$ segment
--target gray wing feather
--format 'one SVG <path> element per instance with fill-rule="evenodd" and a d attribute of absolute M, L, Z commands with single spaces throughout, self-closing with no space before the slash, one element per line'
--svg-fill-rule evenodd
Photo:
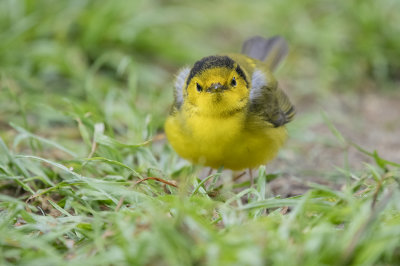
<path fill-rule="evenodd" d="M 176 77 L 175 84 L 175 90 L 174 94 L 175 100 L 175 107 L 179 109 L 183 102 L 184 96 L 184 91 L 186 80 L 190 72 L 190 68 L 186 67 L 179 71 Z"/>
<path fill-rule="evenodd" d="M 263 61 L 268 65 L 271 71 L 275 70 L 279 64 L 286 56 L 288 52 L 288 47 L 287 43 L 283 37 L 277 36 L 272 37 L 268 39 L 258 36 L 256 36 L 251 38 L 244 42 L 242 49 L 242 53 L 248 55 L 248 56 L 258 60 Z"/>

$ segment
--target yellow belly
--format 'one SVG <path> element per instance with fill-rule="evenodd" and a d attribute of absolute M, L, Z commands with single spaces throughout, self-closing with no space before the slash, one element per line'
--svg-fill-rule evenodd
<path fill-rule="evenodd" d="M 277 128 L 266 126 L 263 121 L 247 123 L 243 115 L 239 114 L 226 118 L 204 117 L 190 117 L 190 119 L 186 119 L 180 114 L 168 117 L 165 126 L 166 135 L 171 145 L 178 154 L 189 161 L 214 168 L 224 167 L 233 170 L 239 170 L 247 168 L 253 168 L 266 163 L 275 157 L 280 148 L 286 140 L 287 134 L 285 127 L 279 127 Z"/>

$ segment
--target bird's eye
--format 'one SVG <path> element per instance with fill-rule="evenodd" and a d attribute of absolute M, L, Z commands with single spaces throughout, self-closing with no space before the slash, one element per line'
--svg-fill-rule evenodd
<path fill-rule="evenodd" d="M 237 82 L 234 76 L 233 79 L 231 81 L 231 86 L 235 87 L 237 84 Z"/>
<path fill-rule="evenodd" d="M 197 82 L 196 84 L 196 88 L 198 92 L 201 92 L 202 90 L 201 84 L 200 86 Z"/>

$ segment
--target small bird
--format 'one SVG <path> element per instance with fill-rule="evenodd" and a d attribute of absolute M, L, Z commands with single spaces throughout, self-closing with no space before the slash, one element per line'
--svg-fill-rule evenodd
<path fill-rule="evenodd" d="M 251 169 L 267 163 L 275 157 L 287 138 L 285 124 L 291 121 L 295 114 L 295 109 L 284 92 L 279 88 L 278 83 L 272 73 L 287 54 L 288 48 L 286 41 L 282 37 L 276 36 L 268 39 L 256 36 L 244 42 L 241 54 L 229 54 L 204 57 L 195 63 L 191 69 L 187 67 L 180 70 L 176 77 L 174 103 L 170 113 L 165 123 L 165 131 L 170 144 L 179 155 L 193 163 L 214 168 L 224 167 L 233 170 Z"/>

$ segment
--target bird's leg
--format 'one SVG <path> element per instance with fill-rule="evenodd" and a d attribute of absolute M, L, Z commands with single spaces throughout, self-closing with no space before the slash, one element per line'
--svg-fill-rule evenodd
<path fill-rule="evenodd" d="M 213 168 L 210 167 L 208 172 L 207 175 L 202 179 L 205 179 L 209 177 L 213 172 Z M 207 180 L 204 184 L 204 187 L 207 187 L 210 181 L 211 180 Z"/>
<path fill-rule="evenodd" d="M 248 167 L 250 181 L 251 185 L 252 188 L 254 183 L 253 179 L 252 170 L 249 168 Z"/>
<path fill-rule="evenodd" d="M 206 177 L 210 176 L 212 173 L 213 172 L 213 168 L 210 167 L 209 171 Z"/>
<path fill-rule="evenodd" d="M 235 181 L 242 177 L 244 174 L 245 176 L 246 171 L 245 171 L 241 173 L 236 176 L 233 177 L 233 181 Z"/>

